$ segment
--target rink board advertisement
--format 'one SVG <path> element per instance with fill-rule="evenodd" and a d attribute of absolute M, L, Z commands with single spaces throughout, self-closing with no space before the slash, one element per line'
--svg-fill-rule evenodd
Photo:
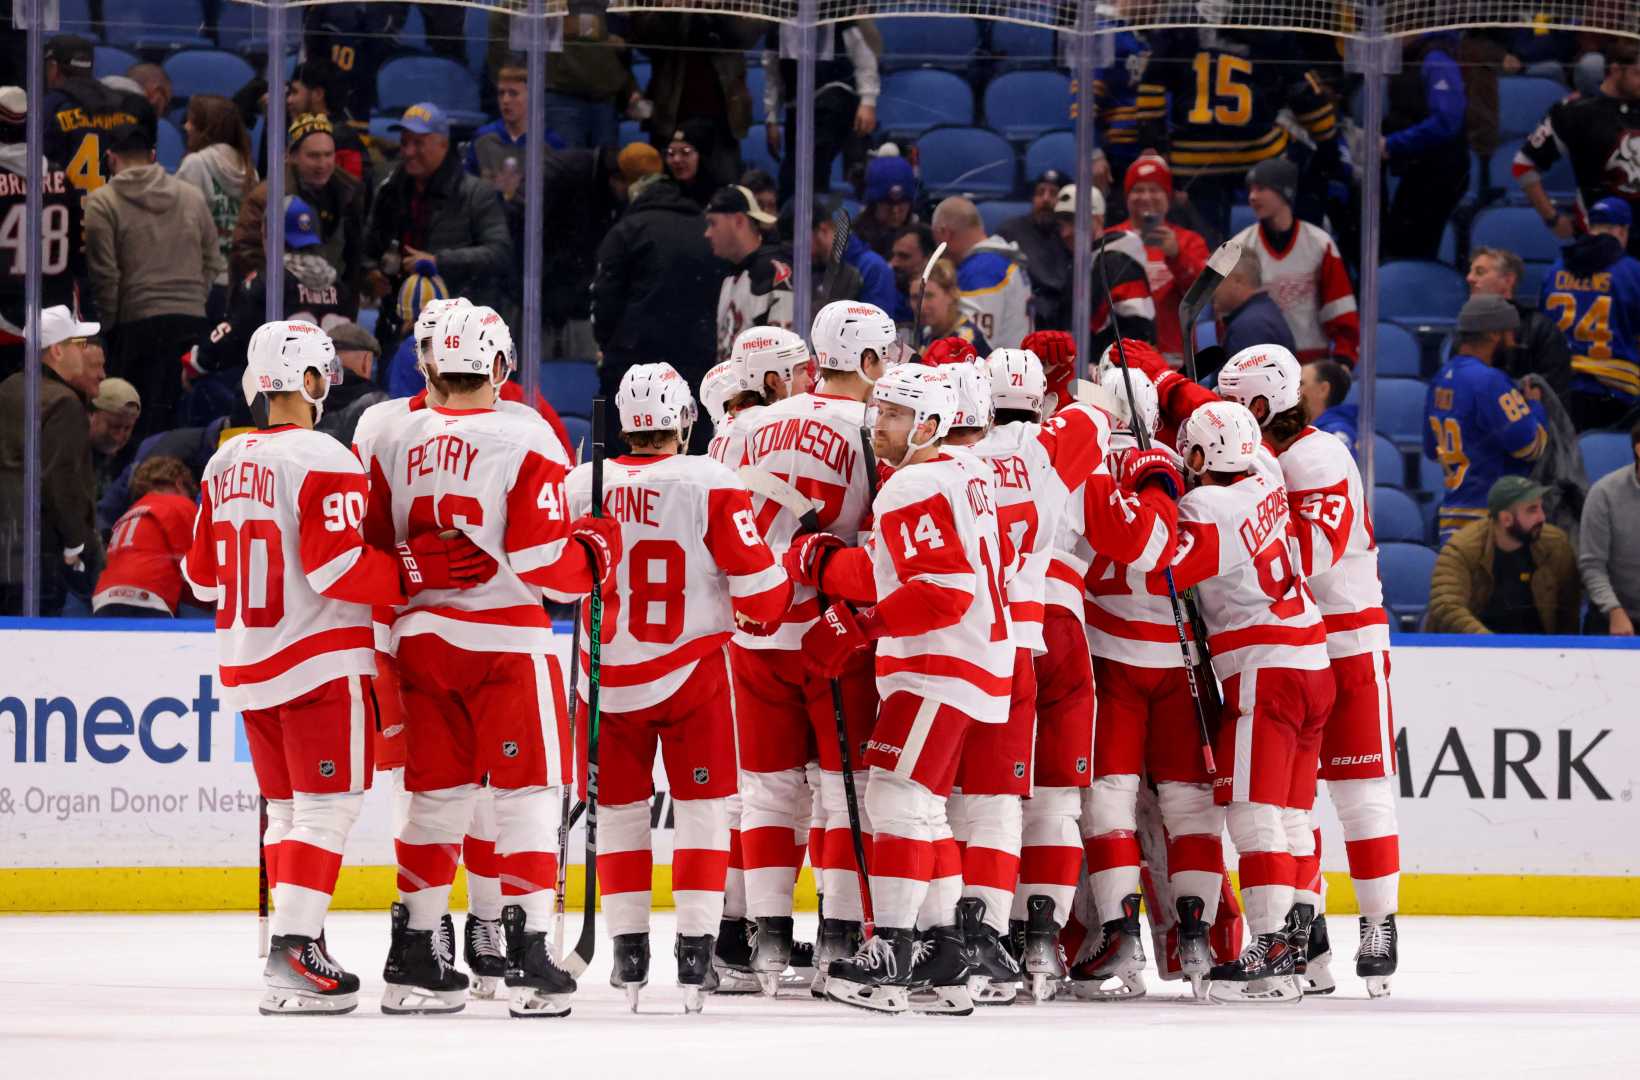
<path fill-rule="evenodd" d="M 213 638 L 194 629 L 142 630 L 38 629 L 0 630 L 0 910 L 246 906 L 254 901 L 257 807 L 254 779 L 239 718 L 219 699 Z M 1633 800 L 1640 769 L 1640 727 L 1633 723 L 1640 694 L 1640 651 L 1574 639 L 1543 639 L 1528 647 L 1478 647 L 1450 638 L 1409 637 L 1393 651 L 1392 687 L 1397 727 L 1405 911 L 1450 912 L 1630 914 L 1640 909 L 1640 809 Z M 392 887 L 391 787 L 374 787 L 348 845 L 342 903 L 384 904 Z M 1336 822 L 1324 796 L 1317 802 L 1335 910 L 1351 903 Z M 657 774 L 656 827 L 657 902 L 664 899 L 671 846 L 670 804 Z M 567 661 L 568 634 L 556 637 L 556 653 Z M 1554 887 L 1563 878 L 1580 878 L 1574 889 Z M 570 844 L 579 862 L 580 829 Z"/>

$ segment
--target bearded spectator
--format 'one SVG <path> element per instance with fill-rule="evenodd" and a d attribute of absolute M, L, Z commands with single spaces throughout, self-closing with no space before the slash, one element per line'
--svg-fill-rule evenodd
<path fill-rule="evenodd" d="M 1070 325 L 1071 299 L 1068 289 L 1072 271 L 1071 251 L 1060 241 L 1054 208 L 1060 189 L 1071 181 L 1058 169 L 1047 169 L 1033 183 L 1030 210 L 1001 224 L 996 234 L 1016 245 L 1025 256 L 1031 282 L 1035 326 L 1040 329 L 1068 329 Z"/>

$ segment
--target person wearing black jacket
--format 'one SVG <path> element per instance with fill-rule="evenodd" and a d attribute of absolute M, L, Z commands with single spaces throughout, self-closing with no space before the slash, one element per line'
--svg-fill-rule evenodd
<path fill-rule="evenodd" d="M 1516 380 L 1533 373 L 1543 376 L 1559 397 L 1565 400 L 1571 379 L 1571 354 L 1565 337 L 1559 329 L 1555 318 L 1517 301 L 1516 293 L 1525 271 L 1524 263 L 1518 254 L 1501 248 L 1480 247 L 1473 250 L 1467 280 L 1471 295 L 1492 294 L 1510 301 L 1520 314 L 1520 326 L 1516 333 L 1517 347 L 1500 353 L 1497 366 Z"/>
<path fill-rule="evenodd" d="M 1073 260 L 1071 251 L 1061 241 L 1054 208 L 1059 192 L 1069 181 L 1068 177 L 1057 169 L 1047 169 L 1034 181 L 1030 211 L 1003 222 L 996 231 L 997 235 L 1017 245 L 1025 257 L 1032 287 L 1034 327 L 1039 330 L 1069 330 L 1071 323 L 1071 298 L 1069 294 Z"/>
<path fill-rule="evenodd" d="M 152 144 L 157 138 L 157 117 L 153 106 L 140 94 L 108 88 L 92 76 L 94 51 L 91 42 L 78 36 L 65 34 L 53 37 L 46 44 L 43 146 L 46 159 L 67 168 L 71 185 L 84 193 L 97 189 L 110 178 L 104 174 L 104 158 L 110 133 L 131 125 L 143 130 Z"/>
<path fill-rule="evenodd" d="M 1400 71 L 1390 79 L 1382 149 L 1389 171 L 1400 178 L 1383 230 L 1384 258 L 1435 259 L 1444 227 L 1468 187 L 1470 155 L 1466 129 L 1467 100 L 1462 73 L 1456 61 L 1456 34 L 1432 32 L 1406 44 Z"/>

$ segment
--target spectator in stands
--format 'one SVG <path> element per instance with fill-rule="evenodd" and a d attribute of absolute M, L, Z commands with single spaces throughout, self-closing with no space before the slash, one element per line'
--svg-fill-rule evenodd
<path fill-rule="evenodd" d="M 340 168 L 335 128 L 331 120 L 322 114 L 295 115 L 288 128 L 285 194 L 298 197 L 314 211 L 319 242 L 312 253 L 321 256 L 337 270 L 338 279 L 357 295 L 363 283 L 366 191 L 347 170 Z M 243 288 L 246 277 L 265 271 L 264 228 L 268 190 L 264 180 L 247 196 L 234 227 L 229 263 L 235 292 Z"/>
<path fill-rule="evenodd" d="M 1544 279 L 1539 307 L 1558 316 L 1560 328 L 1571 354 L 1571 379 L 1565 404 L 1575 427 L 1580 431 L 1623 424 L 1640 399 L 1640 261 L 1625 253 L 1633 223 L 1630 204 L 1618 197 L 1606 197 L 1588 209 L 1588 232 L 1567 245 Z"/>
<path fill-rule="evenodd" d="M 1270 158 L 1257 164 L 1247 175 L 1248 201 L 1258 221 L 1237 235 L 1244 248 L 1258 252 L 1263 286 L 1283 312 L 1297 346 L 1295 353 L 1304 362 L 1331 357 L 1353 368 L 1359 349 L 1359 317 L 1348 272 L 1331 237 L 1320 227 L 1295 217 L 1293 208 L 1298 186 L 1298 168 L 1285 158 Z"/>
<path fill-rule="evenodd" d="M 1091 229 L 1093 238 L 1092 297 L 1090 357 L 1098 358 L 1120 336 L 1153 344 L 1155 335 L 1155 305 L 1150 292 L 1143 242 L 1134 233 L 1104 230 L 1105 200 L 1098 187 L 1090 189 Z M 1062 244 L 1067 251 L 1075 251 L 1076 186 L 1069 184 L 1061 189 L 1055 204 L 1055 214 Z"/>
<path fill-rule="evenodd" d="M 395 322 L 406 330 L 393 355 L 388 361 L 385 382 L 389 395 L 394 398 L 415 397 L 426 389 L 426 380 L 420 366 L 425 346 L 430 347 L 431 338 L 417 339 L 413 330 L 424 307 L 433 300 L 448 299 L 451 295 L 445 283 L 439 277 L 413 273 L 405 279 L 393 300 Z"/>
<path fill-rule="evenodd" d="M 591 290 L 593 331 L 602 354 L 600 378 L 607 399 L 612 402 L 622 374 L 634 363 L 669 361 L 693 386 L 716 359 L 714 312 L 723 271 L 708 240 L 708 220 L 676 183 L 663 175 L 659 154 L 650 146 L 634 143 L 621 150 L 619 162 L 629 208 L 598 245 L 596 274 Z M 764 241 L 761 230 L 747 219 L 744 243 L 755 252 Z"/>
<path fill-rule="evenodd" d="M 920 347 L 943 338 L 959 338 L 971 344 L 978 355 L 987 356 L 994 347 L 964 307 L 957 266 L 951 259 L 942 257 L 934 266 L 925 286 L 919 278 L 911 282 L 911 305 L 914 312 L 920 310 L 923 322 L 912 344 Z"/>
<path fill-rule="evenodd" d="M 832 209 L 817 201 L 812 214 L 811 256 L 813 269 L 814 304 L 811 310 L 818 312 L 826 303 L 841 299 L 855 299 L 870 303 L 892 314 L 897 300 L 893 271 L 886 262 L 857 237 L 850 234 L 838 269 L 832 270 L 832 250 L 837 238 Z M 780 217 L 779 228 L 782 240 L 789 246 L 793 243 L 796 206 L 794 201 L 788 203 Z M 825 280 L 828 276 L 834 279 L 828 293 Z"/>
<path fill-rule="evenodd" d="M 1467 279 L 1471 296 L 1486 294 L 1502 297 L 1514 305 L 1520 317 L 1516 348 L 1507 351 L 1499 367 L 1517 380 L 1532 372 L 1544 376 L 1559 397 L 1566 397 L 1571 377 L 1571 355 L 1566 339 L 1552 318 L 1536 308 L 1520 304 L 1515 298 L 1525 272 L 1524 261 L 1515 253 L 1502 248 L 1478 247 L 1472 253 Z"/>
<path fill-rule="evenodd" d="M 1264 289 L 1262 262 L 1257 252 L 1244 247 L 1236 263 L 1214 293 L 1211 302 L 1218 324 L 1218 339 L 1228 357 L 1252 345 L 1272 343 L 1296 352 L 1292 331 L 1283 312 Z"/>
<path fill-rule="evenodd" d="M 109 87 L 93 78 L 94 48 L 90 40 L 64 33 L 48 40 L 45 49 L 45 83 L 48 90 L 43 103 L 45 157 L 52 163 L 74 169 L 77 185 L 107 178 L 99 169 L 108 150 L 108 137 L 120 128 L 133 125 L 143 128 L 151 141 L 157 139 L 158 112 L 143 95 Z"/>
<path fill-rule="evenodd" d="M 1138 114 L 1140 82 L 1150 57 L 1149 45 L 1140 34 L 1123 28 L 1111 38 L 1111 63 L 1095 70 L 1093 94 L 1096 145 L 1107 151 L 1105 170 L 1116 183 L 1122 184 L 1127 169 L 1142 151 Z M 1166 107 L 1165 93 L 1158 97 L 1153 90 L 1145 104 L 1147 110 Z M 1079 95 L 1073 93 L 1073 111 L 1077 106 Z"/>
<path fill-rule="evenodd" d="M 126 72 L 126 76 L 138 85 L 143 95 L 152 107 L 156 116 L 162 118 L 168 116 L 174 95 L 173 86 L 168 75 L 160 64 L 149 62 L 143 62 L 133 66 Z"/>
<path fill-rule="evenodd" d="M 944 199 L 935 210 L 930 222 L 936 242 L 946 243 L 949 256 L 956 268 L 964 312 L 993 347 L 1016 347 L 1032 331 L 1030 278 L 1021 263 L 1022 254 L 1017 246 L 1001 238 L 988 236 L 981 216 L 973 202 L 959 195 Z"/>
<path fill-rule="evenodd" d="M 1499 478 L 1488 491 L 1485 517 L 1465 525 L 1444 542 L 1432 575 L 1425 627 L 1429 632 L 1480 634 L 1568 634 L 1576 632 L 1581 593 L 1574 553 L 1565 531 L 1546 523 L 1542 499 L 1547 489 L 1520 475 Z"/>
<path fill-rule="evenodd" d="M 1155 347 L 1177 368 L 1183 361 L 1183 333 L 1179 320 L 1179 303 L 1205 266 L 1211 251 L 1201 233 L 1169 220 L 1173 202 L 1172 174 L 1165 157 L 1148 153 L 1140 156 L 1126 170 L 1123 182 L 1129 219 L 1111 230 L 1135 232 L 1143 242 L 1151 295 L 1155 303 Z"/>
<path fill-rule="evenodd" d="M 753 193 L 761 210 L 772 216 L 779 216 L 779 207 L 777 185 L 775 180 L 766 170 L 754 168 L 746 171 L 738 182 Z M 764 230 L 771 236 L 775 235 L 776 226 Z"/>
<path fill-rule="evenodd" d="M 94 336 L 86 339 L 82 352 L 82 361 L 79 371 L 72 384 L 81 396 L 89 400 L 95 397 L 107 375 L 106 368 L 106 352 L 101 336 Z"/>
<path fill-rule="evenodd" d="M 99 324 L 78 322 L 67 306 L 54 306 L 41 311 L 39 336 L 41 371 L 39 394 L 40 467 L 40 614 L 55 615 L 62 610 L 68 589 L 86 595 L 101 565 L 101 543 L 95 527 L 95 486 L 86 399 L 74 385 L 83 369 L 85 340 L 98 333 Z M 22 613 L 24 476 L 23 443 L 28 422 L 24 410 L 25 372 L 16 372 L 0 383 L 0 557 L 0 616 Z"/>
<path fill-rule="evenodd" d="M 527 69 L 518 63 L 510 63 L 497 70 L 496 89 L 499 118 L 478 128 L 466 149 L 464 167 L 468 173 L 481 177 L 494 186 L 505 202 L 522 201 L 521 186 L 524 174 L 528 113 L 527 90 Z M 548 127 L 545 137 L 546 145 L 555 150 L 563 150 L 567 144 Z"/>
<path fill-rule="evenodd" d="M 139 435 L 170 427 L 181 386 L 175 367 L 176 358 L 190 348 L 207 329 L 206 298 L 219 270 L 221 255 L 209 206 L 197 187 L 170 176 L 154 159 L 153 141 L 141 126 L 129 126 L 116 131 L 109 140 L 108 159 L 112 180 L 85 197 L 86 259 L 98 310 L 110 324 L 111 371 L 136 385 L 144 403 Z"/>
<path fill-rule="evenodd" d="M 369 117 L 375 108 L 377 72 L 398 47 L 397 38 L 406 16 L 406 5 L 401 3 L 327 3 L 303 7 L 302 56 L 329 58 L 337 72 L 330 101 L 332 108 L 354 117 Z"/>
<path fill-rule="evenodd" d="M 692 143 L 702 154 L 702 172 L 723 184 L 742 173 L 739 146 L 751 126 L 753 112 L 751 96 L 746 79 L 746 51 L 762 41 L 768 25 L 760 20 L 721 15 L 656 12 L 631 15 L 631 40 L 646 48 L 652 60 L 652 75 L 646 92 L 654 107 L 647 129 L 657 149 L 669 148 L 675 131 L 690 120 L 704 121 L 704 132 L 691 132 Z"/>
<path fill-rule="evenodd" d="M 864 138 L 876 130 L 876 107 L 881 85 L 877 55 L 882 43 L 868 20 L 831 23 L 832 48 L 831 57 L 817 61 L 813 113 L 813 180 L 816 192 L 827 190 L 835 161 L 843 152 L 852 137 Z M 769 154 L 780 161 L 779 196 L 782 202 L 794 196 L 797 151 L 794 95 L 785 92 L 797 86 L 797 59 L 783 57 L 779 48 L 780 27 L 769 29 L 769 45 L 764 50 L 766 137 Z"/>
<path fill-rule="evenodd" d="M 1560 239 L 1571 239 L 1584 225 L 1573 214 L 1556 207 L 1543 186 L 1542 177 L 1564 154 L 1570 161 L 1583 207 L 1591 207 L 1606 197 L 1618 197 L 1630 203 L 1631 210 L 1640 209 L 1640 44 L 1631 39 L 1611 38 L 1605 49 L 1605 78 L 1596 97 L 1572 97 L 1551 106 L 1544 120 L 1516 155 L 1512 173 L 1535 210 Z M 1629 236 L 1628 253 L 1640 258 L 1640 232 Z"/>
<path fill-rule="evenodd" d="M 602 145 L 589 149 L 567 149 L 545 153 L 543 160 L 544 209 L 542 235 L 534 240 L 544 248 L 541 316 L 543 325 L 540 360 L 589 360 L 596 355 L 597 347 L 591 324 L 591 286 L 596 274 L 596 255 L 601 243 L 623 212 L 628 191 L 615 148 Z M 517 279 L 521 283 L 525 209 L 522 198 L 508 203 L 509 220 L 520 252 Z M 651 145 L 634 143 L 645 157 L 660 162 Z"/>
<path fill-rule="evenodd" d="M 1439 512 L 1439 535 L 1442 542 L 1462 526 L 1485 516 L 1487 493 L 1499 476 L 1527 476 L 1549 445 L 1544 406 L 1529 390 L 1525 396 L 1508 376 L 1495 368 L 1500 355 L 1513 346 L 1520 319 L 1514 307 L 1502 298 L 1486 294 L 1470 297 L 1459 314 L 1455 351 L 1431 383 L 1427 394 L 1423 454 L 1443 466 L 1446 487 Z"/>
<path fill-rule="evenodd" d="M 329 120 L 331 137 L 334 143 L 335 165 L 349 176 L 363 184 L 366 192 L 373 190 L 372 176 L 369 155 L 359 134 L 358 125 L 339 104 L 333 104 L 337 75 L 335 65 L 325 58 L 309 58 L 298 65 L 287 85 L 286 98 L 286 115 L 288 124 L 307 114 Z M 266 133 L 264 129 L 263 145 L 257 148 L 259 163 L 266 160 Z"/>
<path fill-rule="evenodd" d="M 343 374 L 341 382 L 332 385 L 325 401 L 325 409 L 317 428 L 333 436 L 346 445 L 352 445 L 354 430 L 363 411 L 373 404 L 387 399 L 388 394 L 373 378 L 380 353 L 379 343 L 367 330 L 350 320 L 329 325 L 326 332 L 333 342 Z"/>
<path fill-rule="evenodd" d="M 234 229 L 245 199 L 260 180 L 252 160 L 249 135 L 234 105 L 226 98 L 212 94 L 196 94 L 190 98 L 184 128 L 188 152 L 177 168 L 176 179 L 196 186 L 205 198 L 217 233 L 220 267 L 213 282 L 208 310 L 214 317 L 225 313 L 229 278 L 228 262 Z"/>
<path fill-rule="evenodd" d="M 1313 426 L 1336 436 L 1353 451 L 1357 450 L 1358 427 L 1358 405 L 1346 401 L 1352 381 L 1349 369 L 1333 360 L 1320 360 L 1304 366 L 1301 375 L 1301 394 Z"/>
<path fill-rule="evenodd" d="M 602 4 L 578 5 L 573 18 L 565 19 L 562 51 L 548 56 L 544 108 L 546 126 L 572 148 L 618 147 L 617 110 L 638 121 L 646 117 L 648 106 L 632 74 L 630 53 L 621 37 L 608 32 Z"/>
<path fill-rule="evenodd" d="M 107 565 L 99 577 L 90 604 L 95 617 L 155 618 L 176 616 L 182 599 L 191 598 L 191 590 L 184 589 L 180 565 L 190 546 L 197 509 L 198 483 L 185 462 L 172 456 L 152 456 L 135 469 L 131 481 L 132 506 L 117 521 L 110 536 Z"/>
<path fill-rule="evenodd" d="M 1596 480 L 1585 501 L 1580 526 L 1578 565 L 1591 608 L 1584 632 L 1633 637 L 1636 619 L 1640 619 L 1640 528 L 1636 527 L 1640 520 L 1640 421 L 1628 433 L 1635 461 Z"/>
<path fill-rule="evenodd" d="M 1032 288 L 1034 325 L 1038 329 L 1069 329 L 1071 297 L 1068 290 L 1073 262 L 1070 250 L 1061 242 L 1054 210 L 1059 191 L 1070 181 L 1061 171 L 1049 168 L 1033 181 L 1030 211 L 1003 222 L 997 229 L 997 236 L 1016 245 L 1025 257 Z"/>
<path fill-rule="evenodd" d="M 931 229 L 921 224 L 911 224 L 902 227 L 894 237 L 889 261 L 894 277 L 897 297 L 893 315 L 897 324 L 905 327 L 914 319 L 909 297 L 912 285 L 921 275 L 936 246 Z"/>
<path fill-rule="evenodd" d="M 1468 189 L 1470 155 L 1465 121 L 1467 102 L 1463 76 L 1456 59 L 1456 34 L 1450 31 L 1420 35 L 1405 44 L 1400 70 L 1390 78 L 1381 147 L 1389 173 L 1400 178 L 1384 222 L 1382 250 L 1386 258 L 1435 259 L 1443 229 Z"/>
<path fill-rule="evenodd" d="M 114 466 L 133 434 L 141 414 L 141 399 L 136 389 L 129 381 L 119 378 L 105 378 L 100 381 L 97 392 L 90 397 L 89 436 L 98 493 L 113 479 Z M 86 351 L 88 359 L 93 347 L 88 344 Z"/>
<path fill-rule="evenodd" d="M 853 225 L 853 232 L 881 256 L 888 259 L 893 242 L 901 230 L 914 222 L 913 203 L 917 193 L 917 180 L 913 167 L 901 155 L 880 154 L 868 162 L 865 173 L 864 204 Z"/>
<path fill-rule="evenodd" d="M 691 119 L 675 128 L 664 152 L 667 173 L 683 194 L 704 209 L 723 182 L 709 171 L 707 163 L 713 156 L 712 142 L 714 127 L 705 120 Z"/>
<path fill-rule="evenodd" d="M 369 292 L 378 297 L 385 295 L 413 271 L 441 276 L 454 294 L 468 297 L 476 305 L 507 308 L 514 253 L 506 212 L 492 185 L 465 173 L 450 149 L 448 118 L 436 104 L 426 102 L 411 106 L 393 128 L 401 133 L 401 159 L 376 194 L 364 234 L 364 262 Z M 396 335 L 400 328 L 389 326 L 387 330 Z"/>
<path fill-rule="evenodd" d="M 136 469 L 151 457 L 164 456 L 179 458 L 186 463 L 196 484 L 200 482 L 205 468 L 222 441 L 223 432 L 228 429 L 228 417 L 222 417 L 205 426 L 177 428 L 148 437 L 139 445 L 133 458 L 117 478 L 103 489 L 96 506 L 96 525 L 100 532 L 107 533 L 132 503 L 131 485 Z"/>
<path fill-rule="evenodd" d="M 731 265 L 728 275 L 722 279 L 716 309 L 717 361 L 728 360 L 738 333 L 752 326 L 792 327 L 794 301 L 790 250 L 766 239 L 761 227 L 770 223 L 750 192 L 736 185 L 721 189 L 706 209 L 706 233 L 713 255 Z"/>

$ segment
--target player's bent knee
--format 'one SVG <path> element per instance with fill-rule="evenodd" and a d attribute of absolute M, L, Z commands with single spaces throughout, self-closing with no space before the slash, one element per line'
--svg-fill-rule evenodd
<path fill-rule="evenodd" d="M 1230 836 L 1238 851 L 1243 853 L 1267 851 L 1287 851 L 1287 836 L 1280 808 L 1271 804 L 1259 803 L 1232 803 L 1227 814 Z"/>
<path fill-rule="evenodd" d="M 1099 835 L 1120 831 L 1132 832 L 1137 829 L 1136 806 L 1139 777 L 1132 774 L 1114 774 L 1095 778 L 1091 786 L 1082 792 L 1084 832 L 1089 835 Z"/>
<path fill-rule="evenodd" d="M 932 828 L 935 822 L 943 817 L 941 800 L 920 783 L 879 769 L 872 769 L 866 791 L 865 808 L 873 823 L 875 831 L 888 834 L 913 836 Z"/>
<path fill-rule="evenodd" d="M 1225 808 L 1215 805 L 1211 787 L 1207 785 L 1172 782 L 1164 782 L 1158 785 L 1158 801 L 1166 829 L 1174 836 L 1191 834 L 1218 835 L 1224 828 Z"/>
<path fill-rule="evenodd" d="M 1329 782 L 1328 790 L 1346 838 L 1361 839 L 1392 834 L 1398 831 L 1394 785 L 1389 777 L 1358 780 Z"/>
<path fill-rule="evenodd" d="M 1081 809 L 1082 789 L 1069 787 L 1037 787 L 1029 799 L 1024 800 L 1022 812 L 1026 820 L 1036 820 L 1051 817 L 1078 817 Z"/>
<path fill-rule="evenodd" d="M 471 809 L 479 788 L 475 785 L 464 785 L 456 787 L 412 793 L 406 824 L 401 838 L 411 843 L 456 843 L 464 836 L 471 817 Z"/>

